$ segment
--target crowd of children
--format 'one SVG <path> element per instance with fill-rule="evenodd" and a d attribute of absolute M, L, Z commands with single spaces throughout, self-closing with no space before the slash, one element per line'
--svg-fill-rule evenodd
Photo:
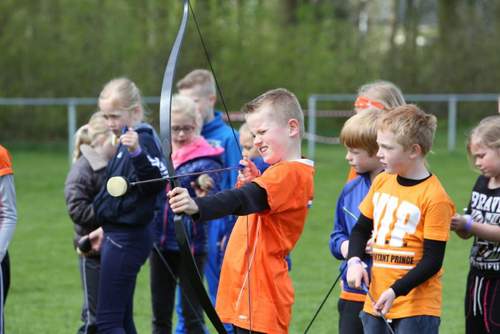
<path fill-rule="evenodd" d="M 243 106 L 245 121 L 238 133 L 224 122 L 221 113 L 215 109 L 217 95 L 213 75 L 207 70 L 193 70 L 177 83 L 178 93 L 172 100 L 172 161 L 181 186 L 172 189 L 164 182 L 142 183 L 130 188 L 123 196 L 115 197 L 106 191 L 106 179 L 122 175 L 129 182 L 168 177 L 161 141 L 153 127 L 145 122 L 141 93 L 135 83 L 126 78 L 113 79 L 104 86 L 98 98 L 98 110 L 76 134 L 74 159 L 66 180 L 64 192 L 69 215 L 74 224 L 74 245 L 77 252 L 83 293 L 82 320 L 77 333 L 136 333 L 133 317 L 133 300 L 137 274 L 149 257 L 153 333 L 208 333 L 198 299 L 189 299 L 178 285 L 182 259 L 175 236 L 173 218 L 175 214 L 186 214 L 182 220 L 199 273 L 207 280 L 209 294 L 228 333 L 289 333 L 294 293 L 290 276 L 291 262 L 289 255 L 302 234 L 314 191 L 314 163 L 301 155 L 301 141 L 305 134 L 303 112 L 295 94 L 283 88 L 268 90 Z M 347 182 L 337 198 L 329 244 L 332 255 L 340 261 L 341 292 L 338 301 L 339 324 L 332 325 L 340 334 L 355 333 L 438 333 L 442 308 L 442 266 L 451 229 L 462 239 L 474 237 L 465 292 L 465 333 L 500 333 L 500 300 L 497 296 L 500 271 L 500 116 L 491 116 L 481 121 L 471 132 L 467 146 L 471 162 L 481 173 L 472 189 L 469 203 L 463 215 L 456 213 L 455 206 L 436 176 L 428 168 L 425 157 L 431 150 L 437 123 L 436 117 L 406 102 L 399 88 L 388 81 L 376 81 L 360 87 L 354 105 L 355 114 L 344 123 L 340 135 L 350 170 Z M 0 333 L 3 333 L 3 308 L 9 284 L 7 248 L 16 223 L 15 194 L 9 153 L 0 145 L 1 228 L 0 233 L 0 298 Z M 173 326 L 173 309 L 177 309 L 177 327 Z"/>
<path fill-rule="evenodd" d="M 117 175 L 126 176 L 129 182 L 166 176 L 166 170 L 160 141 L 152 127 L 142 122 L 143 110 L 140 94 L 134 83 L 124 78 L 110 80 L 99 96 L 99 111 L 78 131 L 74 163 L 68 176 L 65 191 L 69 214 L 75 224 L 75 247 L 81 239 L 90 238 L 91 249 L 79 255 L 84 297 L 80 333 L 136 333 L 132 315 L 133 292 L 138 271 L 149 255 L 153 316 L 152 333 L 170 333 L 181 257 L 174 235 L 173 214 L 185 213 L 194 218 L 183 220 L 196 264 L 206 275 L 210 293 L 219 315 L 230 333 L 288 333 L 294 298 L 289 272 L 289 254 L 300 237 L 313 196 L 314 164 L 301 156 L 301 139 L 304 134 L 303 112 L 294 94 L 284 89 L 270 90 L 243 106 L 246 121 L 240 129 L 239 148 L 235 147 L 236 132 L 224 123 L 219 112 L 215 111 L 216 93 L 212 75 L 206 70 L 195 70 L 178 82 L 179 93 L 172 101 L 172 158 L 177 174 L 186 176 L 180 178 L 181 188 L 165 189 L 163 183 L 140 185 L 118 199 L 110 196 L 103 185 L 106 178 Z M 500 184 L 500 116 L 488 118 L 473 130 L 467 148 L 473 162 L 483 175 L 478 178 L 465 215 L 456 215 L 454 205 L 436 177 L 427 168 L 425 156 L 431 149 L 437 124 L 435 117 L 406 102 L 398 87 L 387 81 L 377 81 L 360 87 L 354 106 L 355 114 L 343 126 L 339 139 L 347 150 L 346 159 L 350 167 L 348 181 L 338 198 L 330 241 L 331 254 L 341 260 L 341 292 L 338 304 L 338 333 L 438 333 L 441 313 L 441 285 L 442 265 L 450 228 L 463 238 L 474 236 L 466 299 L 466 333 L 494 333 L 499 330 L 496 291 L 500 271 L 498 257 L 499 228 L 495 205 Z M 200 305 L 188 299 L 179 288 L 177 333 L 207 333 Z M 209 171 L 239 165 L 242 170 L 223 173 Z M 112 146 L 113 137 L 118 139 L 118 146 Z M 233 216 L 240 216 L 234 225 Z"/>

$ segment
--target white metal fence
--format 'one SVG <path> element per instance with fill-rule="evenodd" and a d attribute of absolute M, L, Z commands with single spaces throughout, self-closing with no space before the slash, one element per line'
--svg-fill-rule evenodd
<path fill-rule="evenodd" d="M 447 113 L 448 123 L 448 150 L 451 151 L 456 148 L 458 102 L 498 102 L 500 109 L 500 94 L 410 94 L 405 96 L 406 101 L 410 103 L 419 102 L 446 102 L 448 107 Z M 318 108 L 317 109 L 318 102 L 353 102 L 357 96 L 348 94 L 336 94 L 328 95 L 314 94 L 309 96 L 308 101 L 308 134 L 317 135 L 316 125 Z M 316 140 L 314 136 L 308 136 L 308 157 L 314 160 Z"/>
<path fill-rule="evenodd" d="M 447 117 L 448 119 L 448 150 L 454 150 L 456 146 L 456 136 L 458 105 L 459 102 L 498 102 L 500 108 L 500 94 L 411 94 L 405 96 L 408 102 L 446 102 L 448 107 Z M 95 106 L 97 102 L 97 98 L 0 98 L 0 106 L 66 106 L 67 114 L 68 156 L 70 160 L 72 155 L 74 135 L 77 127 L 77 110 L 78 106 Z M 334 94 L 328 95 L 314 94 L 309 96 L 307 113 L 308 123 L 308 130 L 306 134 L 306 138 L 308 142 L 308 157 L 314 159 L 316 141 L 334 144 L 338 143 L 338 138 L 321 136 L 317 134 L 316 123 L 318 116 L 324 117 L 327 116 L 318 109 L 318 102 L 353 102 L 356 96 L 348 94 Z M 147 104 L 159 104 L 161 98 L 157 97 L 145 97 L 143 101 Z M 350 112 L 344 112 L 343 117 L 348 117 Z"/>

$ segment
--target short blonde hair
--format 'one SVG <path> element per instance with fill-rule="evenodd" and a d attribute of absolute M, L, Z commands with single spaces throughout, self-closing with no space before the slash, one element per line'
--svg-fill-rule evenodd
<path fill-rule="evenodd" d="M 142 97 L 140 91 L 134 82 L 127 78 L 122 77 L 120 78 L 113 79 L 106 84 L 99 95 L 99 102 L 106 100 L 110 101 L 113 108 L 130 112 L 136 110 L 140 110 L 140 119 L 137 121 L 141 121 L 144 115 L 144 108 L 142 102 Z"/>
<path fill-rule="evenodd" d="M 200 86 L 200 92 L 206 96 L 212 96 L 216 95 L 216 89 L 215 80 L 213 75 L 210 71 L 202 69 L 196 69 L 187 74 L 185 77 L 178 81 L 177 86 L 176 84 L 178 90 L 186 89 L 190 89 L 196 86 Z"/>
<path fill-rule="evenodd" d="M 72 161 L 75 162 L 81 155 L 81 145 L 90 145 L 94 148 L 100 136 L 108 136 L 111 138 L 112 134 L 111 130 L 107 127 L 105 118 L 102 112 L 95 112 L 90 118 L 87 124 L 80 127 L 75 134 L 74 138 L 75 138 L 74 142 L 73 157 Z"/>
<path fill-rule="evenodd" d="M 171 111 L 172 115 L 174 114 L 186 116 L 192 120 L 195 127 L 195 134 L 198 135 L 201 133 L 202 123 L 201 115 L 196 111 L 196 106 L 192 99 L 178 94 L 175 94 L 172 99 Z"/>
<path fill-rule="evenodd" d="M 271 107 L 273 115 L 285 124 L 291 119 L 295 119 L 299 122 L 300 132 L 300 137 L 302 138 L 305 132 L 304 125 L 304 118 L 302 109 L 295 95 L 286 89 L 282 88 L 278 88 L 266 92 L 257 97 L 243 106 L 242 111 L 246 114 L 250 114 L 255 112 L 265 105 L 269 105 Z"/>
<path fill-rule="evenodd" d="M 412 145 L 417 144 L 421 147 L 422 153 L 424 156 L 431 150 L 434 137 L 437 126 L 437 120 L 434 115 L 426 113 L 417 107 L 416 105 L 408 104 L 396 108 L 387 112 L 382 113 L 377 123 L 378 129 L 381 130 L 387 130 L 393 133 L 396 137 L 398 143 L 402 145 L 405 150 L 410 148 Z"/>
<path fill-rule="evenodd" d="M 381 103 L 386 108 L 383 110 L 387 111 L 406 104 L 405 100 L 401 91 L 396 85 L 388 81 L 378 80 L 361 86 L 358 90 L 358 97 L 365 97 L 374 101 Z"/>
<path fill-rule="evenodd" d="M 377 141 L 377 121 L 383 111 L 376 108 L 370 108 L 362 111 L 349 118 L 345 123 L 340 134 L 340 142 L 347 147 L 352 148 L 356 148 L 366 150 L 370 156 L 372 156 L 377 153 L 378 149 Z"/>
<path fill-rule="evenodd" d="M 473 140 L 478 143 L 492 149 L 500 149 L 500 116 L 490 116 L 483 119 L 476 127 L 471 130 L 467 143 L 467 151 L 470 158 L 472 158 L 471 149 L 471 145 Z"/>

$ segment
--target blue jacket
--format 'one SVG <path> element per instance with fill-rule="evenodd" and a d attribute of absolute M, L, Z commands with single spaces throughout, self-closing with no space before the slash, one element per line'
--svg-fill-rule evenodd
<path fill-rule="evenodd" d="M 107 192 L 105 184 L 93 201 L 96 217 L 100 225 L 112 227 L 148 225 L 156 217 L 161 217 L 161 207 L 159 203 L 164 202 L 164 183 L 159 182 L 138 185 L 129 188 L 126 194 L 120 197 L 113 197 Z M 138 156 L 132 158 L 125 146 L 119 144 L 115 155 L 108 165 L 106 171 L 106 180 L 113 176 L 123 176 L 130 182 L 163 177 L 168 175 L 158 138 L 153 128 L 149 124 L 141 123 L 134 129 L 138 132 L 141 152 Z"/>
<path fill-rule="evenodd" d="M 346 279 L 347 270 L 345 268 L 347 264 L 341 253 L 341 245 L 344 241 L 348 240 L 352 230 L 356 223 L 360 215 L 359 206 L 362 201 L 368 192 L 371 185 L 371 181 L 368 174 L 361 174 L 352 180 L 345 185 L 338 199 L 335 214 L 333 231 L 330 236 L 329 245 L 330 250 L 333 256 L 340 260 L 343 260 L 340 266 L 340 270 L 344 272 L 342 276 L 343 284 L 343 290 L 347 292 L 364 294 L 363 291 L 349 288 Z M 362 260 L 368 265 L 367 271 L 370 272 L 371 264 L 371 257 L 368 256 Z"/>
<path fill-rule="evenodd" d="M 209 147 L 209 144 L 204 141 L 207 146 L 202 146 L 195 150 L 176 167 L 176 175 L 181 175 L 202 172 L 222 168 L 222 164 L 221 159 L 222 149 Z M 179 251 L 178 244 L 175 235 L 175 229 L 173 219 L 174 215 L 169 206 L 167 201 L 165 201 L 164 215 L 160 225 L 156 225 L 156 229 L 159 241 L 159 245 L 162 250 L 171 251 Z M 195 224 L 189 216 L 184 216 L 184 223 L 193 254 L 206 254 L 208 245 L 207 242 L 207 224 L 213 223 L 212 221 L 206 222 L 196 222 Z M 191 185 L 200 175 L 192 175 L 179 178 L 180 186 L 188 189 L 191 197 L 196 197 L 196 194 Z M 214 181 L 214 187 L 211 191 L 211 195 L 221 190 L 220 186 L 222 178 L 222 173 L 218 172 L 212 173 L 206 172 Z"/>
<path fill-rule="evenodd" d="M 222 113 L 216 110 L 214 119 L 203 125 L 201 134 L 213 147 L 220 147 L 224 149 L 224 152 L 222 158 L 222 162 L 224 167 L 238 166 L 241 159 L 241 155 L 239 147 L 239 136 L 238 132 L 225 123 L 222 117 Z M 222 173 L 222 178 L 221 189 L 224 190 L 233 188 L 237 181 L 238 172 L 236 168 Z"/>

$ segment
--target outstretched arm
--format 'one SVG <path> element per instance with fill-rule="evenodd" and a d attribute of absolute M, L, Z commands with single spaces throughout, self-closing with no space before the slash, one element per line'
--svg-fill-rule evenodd
<path fill-rule="evenodd" d="M 194 199 L 190 197 L 188 191 L 184 188 L 175 188 L 167 194 L 170 198 L 169 203 L 174 213 L 185 213 L 191 215 L 198 215 L 194 218 L 204 221 L 211 220 L 229 215 L 246 215 L 252 213 L 264 211 L 270 209 L 267 200 L 267 194 L 265 190 L 255 183 L 251 182 L 238 189 L 231 189 L 220 192 L 212 196 L 200 197 Z"/>

